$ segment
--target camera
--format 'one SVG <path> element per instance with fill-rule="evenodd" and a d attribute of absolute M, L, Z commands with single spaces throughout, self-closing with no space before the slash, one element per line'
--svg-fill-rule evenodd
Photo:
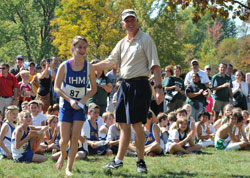
<path fill-rule="evenodd" d="M 48 57 L 47 62 L 50 63 L 51 61 L 50 57 L 49 59 Z"/>

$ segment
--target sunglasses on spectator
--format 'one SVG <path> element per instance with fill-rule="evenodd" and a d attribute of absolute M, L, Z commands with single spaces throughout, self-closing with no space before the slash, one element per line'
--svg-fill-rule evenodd
<path fill-rule="evenodd" d="M 206 68 L 206 70 L 211 70 L 211 68 Z"/>
<path fill-rule="evenodd" d="M 7 68 L 3 67 L 0 67 L 0 69 L 4 69 L 3 70 Z"/>
<path fill-rule="evenodd" d="M 45 64 L 41 65 L 44 67 L 47 65 Z"/>
<path fill-rule="evenodd" d="M 198 63 L 194 63 L 191 65 L 196 66 L 198 65 Z"/>

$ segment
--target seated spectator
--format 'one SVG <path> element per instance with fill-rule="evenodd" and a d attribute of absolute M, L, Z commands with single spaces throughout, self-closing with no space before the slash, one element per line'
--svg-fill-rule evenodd
<path fill-rule="evenodd" d="M 26 111 L 22 111 L 22 112 L 18 114 L 18 121 L 19 125 L 15 130 L 12 136 L 11 143 L 11 147 L 12 157 L 15 161 L 20 162 L 43 162 L 47 160 L 47 157 L 43 155 L 35 154 L 32 150 L 32 140 L 33 140 L 41 135 L 48 129 L 46 126 L 42 127 L 35 127 L 31 125 L 32 123 L 32 118 L 30 113 Z"/>
<path fill-rule="evenodd" d="M 173 111 L 169 113 L 168 114 L 169 127 L 168 125 L 169 129 L 170 131 L 173 126 L 171 125 L 175 124 L 175 123 L 177 120 L 175 111 Z"/>
<path fill-rule="evenodd" d="M 108 142 L 109 149 L 110 148 L 114 154 L 117 154 L 119 145 L 120 133 L 120 127 L 118 123 L 116 123 L 112 125 L 109 128 L 107 137 L 106 141 Z M 129 144 L 128 148 L 126 152 L 126 156 L 136 156 L 136 149 L 133 143 L 133 139 L 134 137 L 132 129 L 131 131 L 131 140 Z"/>
<path fill-rule="evenodd" d="M 167 142 L 169 135 L 168 131 L 169 129 L 168 115 L 165 113 L 160 113 L 157 115 L 158 125 L 159 126 L 161 133 L 161 138 L 164 144 L 164 146 Z"/>
<path fill-rule="evenodd" d="M 240 123 L 243 122 L 243 118 L 240 112 L 234 111 L 233 110 L 232 114 L 228 114 L 227 117 L 227 124 L 222 125 L 217 131 L 215 137 L 215 148 L 218 150 L 227 150 L 225 151 L 232 150 L 237 150 L 250 147 L 249 146 L 249 143 L 245 141 L 237 141 L 237 140 L 234 133 L 235 126 Z"/>
<path fill-rule="evenodd" d="M 210 133 L 208 121 L 210 119 L 210 115 L 208 111 L 202 110 L 198 115 L 199 122 L 197 123 L 196 124 L 196 142 L 204 148 L 209 146 L 213 146 L 214 144 L 212 137 L 215 135 Z"/>
<path fill-rule="evenodd" d="M 2 126 L 1 128 L 0 137 L 1 157 L 4 158 L 12 159 L 11 148 L 11 138 L 13 133 L 15 129 L 14 121 L 15 122 L 17 121 L 17 117 L 19 109 L 17 106 L 11 105 L 6 108 L 5 115 L 5 121 Z"/>
<path fill-rule="evenodd" d="M 106 139 L 108 132 L 109 127 L 115 123 L 114 114 L 109 112 L 104 112 L 102 116 L 103 120 L 105 124 L 100 127 L 99 132 L 100 134 L 99 139 L 102 140 L 106 140 Z"/>
<path fill-rule="evenodd" d="M 25 102 L 22 102 L 21 106 L 21 110 L 24 111 L 29 111 L 29 102 L 27 101 L 23 101 Z"/>
<path fill-rule="evenodd" d="M 50 105 L 47 111 L 47 114 L 58 116 L 59 114 L 59 104 L 53 104 L 55 105 Z"/>
<path fill-rule="evenodd" d="M 177 153 L 181 153 L 187 154 L 191 153 L 195 151 L 199 151 L 202 147 L 199 145 L 195 145 L 194 143 L 193 134 L 190 129 L 188 123 L 188 119 L 184 117 L 182 117 L 177 119 L 176 126 L 173 130 L 170 131 L 170 133 L 168 141 L 166 145 L 166 153 L 172 154 Z"/>
<path fill-rule="evenodd" d="M 35 100 L 33 100 L 29 102 L 29 106 L 32 118 L 32 125 L 35 126 L 45 126 L 47 117 L 44 115 L 40 113 L 39 112 L 39 105 L 37 101 Z"/>
<path fill-rule="evenodd" d="M 227 115 L 228 115 L 232 112 L 233 108 L 233 105 L 231 104 L 227 104 L 224 108 L 223 110 L 224 116 L 222 116 L 222 118 L 217 120 L 213 125 L 216 130 L 218 130 L 221 126 L 227 122 Z"/>
<path fill-rule="evenodd" d="M 109 149 L 104 141 L 103 142 L 99 142 L 99 132 L 97 120 L 99 116 L 100 108 L 98 105 L 94 104 L 92 104 L 90 108 L 89 106 L 89 117 L 87 121 L 85 122 L 84 123 L 82 131 L 83 133 L 82 135 L 87 139 L 89 156 L 90 155 L 110 155 L 112 154 L 112 150 Z"/>
<path fill-rule="evenodd" d="M 147 118 L 147 122 L 143 125 L 143 129 L 145 137 L 145 154 L 149 155 L 150 156 L 154 156 L 156 154 L 158 155 L 163 154 L 163 149 L 165 148 L 161 148 L 160 137 L 160 129 L 156 123 L 155 125 L 152 121 L 153 114 L 151 110 L 150 112 L 149 110 Z"/>
<path fill-rule="evenodd" d="M 188 119 L 187 111 L 185 109 L 179 108 L 178 110 L 177 108 L 176 115 L 178 121 L 178 118 L 182 118 L 183 117 Z M 193 139 L 195 139 L 195 131 L 196 133 L 195 128 L 195 122 L 191 121 L 193 120 L 188 120 L 188 124 L 190 131 L 190 133 L 191 131 L 193 135 Z"/>
<path fill-rule="evenodd" d="M 45 151 L 50 151 L 54 150 L 59 151 L 60 149 L 59 142 L 60 138 L 59 133 L 58 121 L 58 117 L 54 115 L 49 115 L 47 121 L 47 122 L 48 129 L 45 135 L 45 140 L 48 146 L 47 150 Z"/>
<path fill-rule="evenodd" d="M 181 108 L 184 109 L 185 109 L 187 113 L 187 117 L 190 122 L 190 120 L 195 123 L 195 121 L 193 117 L 191 116 L 192 110 L 192 106 L 190 104 L 186 104 Z"/>

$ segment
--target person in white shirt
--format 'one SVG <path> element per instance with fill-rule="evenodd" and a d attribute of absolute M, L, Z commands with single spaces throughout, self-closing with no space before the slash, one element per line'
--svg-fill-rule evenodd
<path fill-rule="evenodd" d="M 192 75 L 193 73 L 197 73 L 199 74 L 201 83 L 205 84 L 207 88 L 208 86 L 209 88 L 209 83 L 210 81 L 206 72 L 202 70 L 199 69 L 199 65 L 198 60 L 194 59 L 191 62 L 191 64 L 192 70 L 188 72 L 186 76 L 184 81 L 184 85 L 186 86 L 191 83 L 192 79 Z"/>
<path fill-rule="evenodd" d="M 32 125 L 35 126 L 45 126 L 47 117 L 44 114 L 40 113 L 39 112 L 39 105 L 37 101 L 33 100 L 29 102 L 29 106 L 32 118 Z"/>
<path fill-rule="evenodd" d="M 242 77 L 243 75 L 241 71 L 236 71 L 235 76 L 236 80 L 235 80 L 232 82 L 233 86 L 232 90 L 233 96 L 233 103 L 237 105 L 234 106 L 240 107 L 243 110 L 247 110 L 247 103 L 246 98 L 248 95 L 248 84 L 246 82 L 242 81 Z M 240 94 L 238 93 L 243 94 L 241 97 L 237 97 L 237 94 Z"/>

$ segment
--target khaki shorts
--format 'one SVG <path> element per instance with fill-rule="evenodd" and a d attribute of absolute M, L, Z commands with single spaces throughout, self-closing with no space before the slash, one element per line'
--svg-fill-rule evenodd
<path fill-rule="evenodd" d="M 221 112 L 220 111 L 223 113 L 224 106 L 228 104 L 229 102 L 222 101 L 218 100 L 214 100 L 213 110 L 217 112 Z"/>

